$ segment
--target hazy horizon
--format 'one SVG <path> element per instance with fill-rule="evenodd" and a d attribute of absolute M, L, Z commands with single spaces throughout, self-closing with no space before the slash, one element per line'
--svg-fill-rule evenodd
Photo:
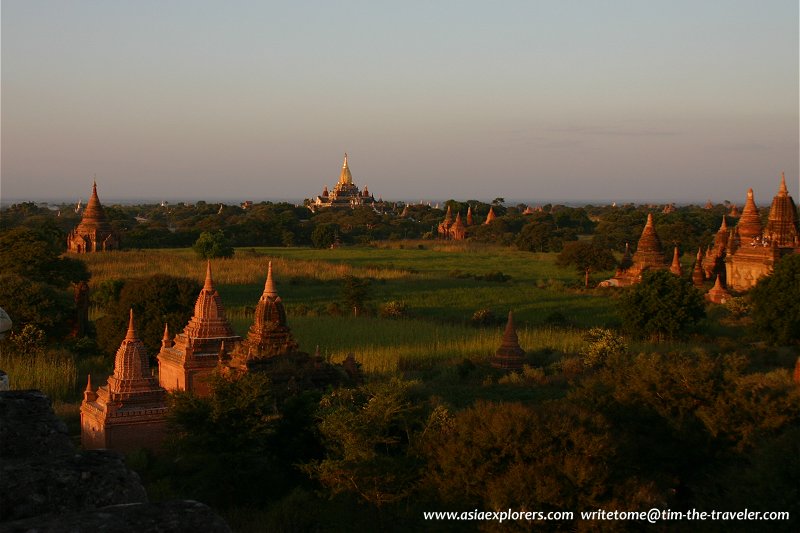
<path fill-rule="evenodd" d="M 519 198 L 544 203 L 570 198 L 570 203 L 659 203 L 742 202 L 751 186 L 759 205 L 769 205 L 784 170 L 791 195 L 800 199 L 800 136 L 798 7 L 797 0 L 701 2 L 509 2 L 411 3 L 315 2 L 302 3 L 183 1 L 106 2 L 37 0 L 2 1 L 2 202 L 87 199 L 95 174 L 103 203 L 139 198 L 220 201 L 310 198 L 336 183 L 344 151 L 349 153 L 354 183 L 387 200 Z"/>

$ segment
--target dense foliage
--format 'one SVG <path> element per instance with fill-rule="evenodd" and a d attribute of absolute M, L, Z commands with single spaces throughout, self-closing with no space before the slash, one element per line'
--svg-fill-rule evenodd
<path fill-rule="evenodd" d="M 675 338 L 684 335 L 699 325 L 699 321 L 705 317 L 705 305 L 701 294 L 689 281 L 664 270 L 648 271 L 643 274 L 641 282 L 627 289 L 620 299 L 619 312 L 624 326 L 633 336 L 656 338 Z"/>
<path fill-rule="evenodd" d="M 770 276 L 760 279 L 755 287 L 750 291 L 750 299 L 752 306 L 750 313 L 753 320 L 753 326 L 759 335 L 773 343 L 781 344 L 800 343 L 800 255 L 795 254 L 783 258 L 776 266 L 774 271 Z"/>
<path fill-rule="evenodd" d="M 173 336 L 184 328 L 192 316 L 196 299 L 201 287 L 196 280 L 159 274 L 145 278 L 135 278 L 106 284 L 104 315 L 97 320 L 97 343 L 101 350 L 110 355 L 115 353 L 125 335 L 130 309 L 134 311 L 138 336 L 144 343 L 148 353 L 152 358 L 158 353 L 166 324 Z"/>

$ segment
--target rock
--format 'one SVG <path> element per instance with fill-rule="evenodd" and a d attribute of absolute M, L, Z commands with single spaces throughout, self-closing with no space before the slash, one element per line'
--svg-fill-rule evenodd
<path fill-rule="evenodd" d="M 207 506 L 195 501 L 186 500 L 161 503 L 139 503 L 110 506 L 95 510 L 78 513 L 55 514 L 0 524 L 0 533 L 94 533 L 107 531 L 117 533 L 141 533 L 148 532 L 171 533 L 231 533 L 229 526 Z"/>
<path fill-rule="evenodd" d="M 50 513 L 60 513 L 95 509 L 109 505 L 146 502 L 147 495 L 138 475 L 127 468 L 121 455 L 107 450 L 95 450 L 54 457 L 45 455 L 27 460 L 3 461 L 0 479 L 0 520 L 13 520 Z"/>
<path fill-rule="evenodd" d="M 154 504 L 147 503 L 147 495 L 138 475 L 127 468 L 121 455 L 109 450 L 77 451 L 69 438 L 65 424 L 53 413 L 48 397 L 39 391 L 0 391 L 0 532 L 94 532 L 112 531 L 116 533 L 159 531 L 163 533 L 180 532 L 231 532 L 226 523 L 207 506 L 194 501 L 177 501 Z"/>

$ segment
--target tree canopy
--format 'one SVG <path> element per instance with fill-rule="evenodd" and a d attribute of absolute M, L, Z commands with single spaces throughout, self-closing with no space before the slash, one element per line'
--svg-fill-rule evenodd
<path fill-rule="evenodd" d="M 764 338 L 779 344 L 795 344 L 800 342 L 800 255 L 796 254 L 782 258 L 770 276 L 760 279 L 755 287 L 750 291 L 750 299 L 752 304 L 751 315 L 755 331 Z"/>
<path fill-rule="evenodd" d="M 674 338 L 684 335 L 697 326 L 700 320 L 705 317 L 705 306 L 701 294 L 689 281 L 664 270 L 648 271 L 643 274 L 641 282 L 626 290 L 620 299 L 619 310 L 624 327 L 634 336 L 657 338 Z"/>

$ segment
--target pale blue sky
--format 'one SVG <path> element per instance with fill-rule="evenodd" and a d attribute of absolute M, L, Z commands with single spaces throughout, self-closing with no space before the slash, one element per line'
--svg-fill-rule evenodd
<path fill-rule="evenodd" d="M 743 201 L 747 187 L 754 187 L 758 203 L 767 203 L 776 192 L 780 172 L 785 169 L 791 194 L 798 199 L 798 1 L 502 1 L 339 2 L 79 1 L 2 0 L 2 197 L 39 199 L 86 197 L 96 173 L 102 198 L 247 199 L 310 197 L 336 182 L 344 150 L 350 153 L 354 183 L 388 199 L 477 198 L 569 199 Z"/>

